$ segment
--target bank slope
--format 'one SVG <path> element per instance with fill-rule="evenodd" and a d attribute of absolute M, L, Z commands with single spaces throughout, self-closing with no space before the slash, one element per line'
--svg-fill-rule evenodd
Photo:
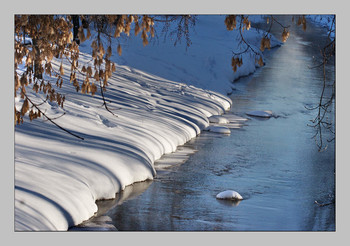
<path fill-rule="evenodd" d="M 164 154 L 175 151 L 177 146 L 183 144 L 200 133 L 209 123 L 208 118 L 212 115 L 221 114 L 231 106 L 230 99 L 218 93 L 167 80 L 126 66 L 117 66 L 117 70 L 113 75 L 105 95 L 108 106 L 117 116 L 112 115 L 102 107 L 102 99 L 100 95 L 91 96 L 77 93 L 69 81 L 65 81 L 63 91 L 66 96 L 64 109 L 66 114 L 54 121 L 61 126 L 85 139 L 81 140 L 62 131 L 45 119 L 38 119 L 31 122 L 27 119 L 15 129 L 15 230 L 65 230 L 89 218 L 97 211 L 96 200 L 114 198 L 116 193 L 135 182 L 152 179 L 156 173 L 153 163 Z M 42 106 L 48 116 L 56 118 L 64 112 L 54 104 L 46 101 Z M 81 54 L 81 62 L 89 62 L 89 56 Z M 31 97 L 38 102 L 43 101 L 38 95 L 32 94 Z M 23 99 L 15 98 L 17 108 L 21 105 Z"/>

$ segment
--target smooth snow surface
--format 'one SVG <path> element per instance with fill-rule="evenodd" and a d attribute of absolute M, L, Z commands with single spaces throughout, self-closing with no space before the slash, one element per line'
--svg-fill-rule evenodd
<path fill-rule="evenodd" d="M 209 118 L 209 122 L 212 123 L 225 124 L 229 123 L 229 120 L 226 118 L 222 116 L 214 115 L 210 117 Z"/>
<path fill-rule="evenodd" d="M 238 192 L 231 190 L 228 190 L 221 192 L 219 194 L 218 193 L 216 197 L 217 199 L 232 200 L 242 200 L 243 198 Z"/>
<path fill-rule="evenodd" d="M 248 114 L 246 115 L 258 117 L 269 118 L 273 115 L 272 112 L 273 111 L 250 111 L 245 113 Z"/>
<path fill-rule="evenodd" d="M 230 134 L 231 132 L 229 128 L 225 126 L 215 126 L 211 125 L 207 127 L 206 130 L 212 132 L 226 134 Z"/>

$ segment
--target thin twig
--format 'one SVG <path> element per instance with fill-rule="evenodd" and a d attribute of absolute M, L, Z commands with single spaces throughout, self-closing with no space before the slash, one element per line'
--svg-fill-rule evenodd
<path fill-rule="evenodd" d="M 105 87 L 106 86 L 102 86 L 102 82 L 101 78 L 99 78 L 100 90 L 103 102 L 103 104 L 102 104 L 108 112 L 109 112 L 114 116 L 119 117 L 116 115 L 108 108 L 107 103 L 105 99 L 104 93 L 103 91 Z M 100 32 L 98 32 L 98 36 L 97 41 L 98 39 L 98 45 L 99 45 L 101 40 L 100 37 Z M 101 70 L 101 65 L 99 65 L 99 70 Z"/>
<path fill-rule="evenodd" d="M 321 207 L 327 206 L 330 205 L 335 204 L 335 201 L 334 200 L 328 203 L 320 203 L 316 200 L 315 199 L 315 204 L 316 204 Z"/>
<path fill-rule="evenodd" d="M 313 110 L 317 110 L 317 114 L 315 118 L 311 121 L 314 125 L 307 125 L 316 128 L 316 132 L 313 137 L 315 140 L 318 147 L 319 151 L 321 151 L 327 148 L 327 146 L 323 147 L 323 142 L 322 127 L 334 134 L 334 131 L 332 130 L 333 124 L 332 122 L 328 122 L 325 120 L 326 114 L 330 112 L 329 108 L 332 104 L 335 97 L 334 87 L 336 82 L 334 80 L 332 87 L 332 94 L 330 98 L 324 103 L 325 91 L 327 86 L 326 81 L 326 65 L 329 59 L 333 54 L 333 50 L 328 52 L 328 49 L 334 45 L 334 40 L 329 43 L 322 49 L 323 62 L 319 65 L 315 67 L 319 67 L 322 66 L 323 70 L 323 84 L 321 93 L 320 98 L 318 103 L 315 107 L 309 108 L 305 107 L 306 109 Z M 332 142 L 335 138 L 332 138 L 326 142 Z"/>
<path fill-rule="evenodd" d="M 182 15 L 177 15 L 173 16 L 171 19 L 167 19 L 168 16 L 169 17 L 168 15 L 167 17 L 166 15 L 166 19 L 164 20 L 153 18 L 154 21 L 160 22 L 164 22 L 168 23 L 174 21 L 175 20 L 180 16 Z"/>
<path fill-rule="evenodd" d="M 100 85 L 100 89 L 103 102 L 102 106 L 104 106 L 106 110 L 114 116 L 119 117 L 113 113 L 109 108 L 107 105 L 107 103 L 105 99 L 105 97 L 103 91 L 104 88 L 106 88 L 102 86 L 102 85 L 101 78 L 99 81 Z"/>
<path fill-rule="evenodd" d="M 243 36 L 242 29 L 243 17 L 241 17 L 239 29 L 239 32 L 241 40 L 240 43 L 244 43 L 245 44 L 247 48 L 244 51 L 236 53 L 237 52 L 232 51 L 232 53 L 236 56 L 243 55 L 241 54 L 248 52 L 246 51 L 250 50 L 257 56 L 261 56 L 261 54 L 260 54 L 252 47 L 251 46 L 244 38 Z"/>
<path fill-rule="evenodd" d="M 281 26 L 282 28 L 287 29 L 291 26 L 290 25 L 286 26 L 285 26 L 282 24 L 275 18 L 271 15 L 272 20 Z"/>
<path fill-rule="evenodd" d="M 36 104 L 32 102 L 30 98 L 24 93 L 24 95 L 29 102 L 44 116 L 45 116 L 45 118 L 57 127 L 62 130 L 73 136 L 82 140 L 84 140 L 84 138 L 77 135 L 66 129 L 62 127 L 56 123 L 41 110 L 40 109 Z"/>

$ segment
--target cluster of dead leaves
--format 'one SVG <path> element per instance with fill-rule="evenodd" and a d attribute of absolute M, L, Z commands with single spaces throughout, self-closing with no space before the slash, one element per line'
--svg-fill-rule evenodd
<path fill-rule="evenodd" d="M 227 30 L 234 30 L 237 26 L 237 19 L 236 15 L 227 15 L 225 19 L 225 23 Z M 231 64 L 233 71 L 236 72 L 238 68 L 239 67 L 243 64 L 242 57 L 238 58 L 239 57 L 232 57 Z M 269 36 L 264 36 L 261 40 L 260 46 L 260 50 L 263 51 L 267 48 L 268 49 L 272 48 L 271 47 L 270 38 L 267 37 Z M 251 23 L 248 18 L 247 16 L 241 16 L 241 27 L 242 31 L 251 29 Z M 261 56 L 256 54 L 256 58 L 255 61 L 259 66 L 263 66 L 264 64 L 263 60 Z"/>
<path fill-rule="evenodd" d="M 227 17 L 226 15 L 225 22 L 225 23 L 227 30 L 231 31 L 235 29 L 237 24 L 236 15 L 228 15 Z"/>
<path fill-rule="evenodd" d="M 231 61 L 231 65 L 233 69 L 234 73 L 235 72 L 237 71 L 237 67 L 239 67 L 243 64 L 242 57 L 238 58 L 239 57 L 234 58 L 236 57 L 232 57 Z"/>
<path fill-rule="evenodd" d="M 56 103 L 63 107 L 64 97 L 53 88 L 50 83 L 43 79 L 43 74 L 50 76 L 57 76 L 59 73 L 53 69 L 52 61 L 55 57 L 58 58 L 68 55 L 67 47 L 72 44 L 72 31 L 71 33 L 72 24 L 63 17 L 55 17 L 51 15 L 15 15 L 15 27 L 14 60 L 15 72 L 14 77 L 15 97 L 18 91 L 24 101 L 20 110 L 15 110 L 15 124 L 23 123 L 23 116 L 28 113 L 31 120 L 41 116 L 40 111 L 34 111 L 33 105 L 30 106 L 26 93 L 26 86 L 33 84 L 32 88 L 36 92 L 42 92 L 46 95 L 46 99 Z M 24 61 L 25 70 L 22 74 L 18 74 L 16 70 Z M 32 43 L 25 42 L 24 38 L 25 34 L 31 37 Z M 62 86 L 62 82 L 57 85 Z"/>
<path fill-rule="evenodd" d="M 302 28 L 305 32 L 307 27 L 306 22 L 307 22 L 305 16 L 299 16 L 298 19 L 297 24 L 298 26 L 302 25 Z"/>
<path fill-rule="evenodd" d="M 118 38 L 123 32 L 129 37 L 131 29 L 131 24 L 134 23 L 135 36 L 141 33 L 142 44 L 147 46 L 149 35 L 154 38 L 154 21 L 151 17 L 144 15 L 140 17 L 136 15 L 93 15 L 87 16 L 81 15 L 78 17 L 81 23 L 78 32 L 78 38 L 81 43 L 88 39 L 93 38 L 92 45 L 92 54 L 93 64 L 87 65 L 79 66 L 79 46 L 73 39 L 73 31 L 72 16 L 68 15 L 63 16 L 49 15 L 15 15 L 15 32 L 14 55 L 15 77 L 14 81 L 15 95 L 19 92 L 24 100 L 21 110 L 15 110 L 15 124 L 23 123 L 23 116 L 28 113 L 31 120 L 41 116 L 41 114 L 31 110 L 36 106 L 26 99 L 26 88 L 32 83 L 32 89 L 37 93 L 44 93 L 49 101 L 56 102 L 62 109 L 65 97 L 56 91 L 49 81 L 56 76 L 56 85 L 57 89 L 62 87 L 65 74 L 69 74 L 69 80 L 78 92 L 94 95 L 97 91 L 96 83 L 100 83 L 101 89 L 105 90 L 108 84 L 108 80 L 116 69 L 115 64 L 109 59 L 112 55 L 112 41 L 107 45 L 101 41 L 100 33 L 104 33 L 110 37 Z M 18 66 L 25 61 L 25 71 L 20 74 L 17 71 Z M 61 59 L 61 64 L 58 68 L 52 64 L 53 59 Z M 33 39 L 31 44 L 25 43 L 24 39 L 25 35 Z M 116 50 L 120 56 L 122 53 L 122 49 L 119 43 Z M 78 80 L 77 73 L 83 74 L 84 78 L 82 81 Z M 92 37 L 91 27 L 99 34 Z M 70 64 L 70 70 L 67 65 L 63 66 L 63 61 L 68 61 Z"/>
<path fill-rule="evenodd" d="M 266 37 L 264 37 L 261 39 L 260 48 L 261 51 L 264 51 L 266 48 L 269 49 L 271 48 L 270 38 L 269 38 L 265 36 Z"/>
<path fill-rule="evenodd" d="M 245 30 L 249 30 L 251 27 L 251 23 L 248 18 L 249 17 L 243 17 L 243 25 L 242 30 L 244 31 Z"/>
<path fill-rule="evenodd" d="M 289 31 L 288 31 L 284 28 L 283 32 L 282 33 L 282 42 L 286 42 L 289 37 Z"/>

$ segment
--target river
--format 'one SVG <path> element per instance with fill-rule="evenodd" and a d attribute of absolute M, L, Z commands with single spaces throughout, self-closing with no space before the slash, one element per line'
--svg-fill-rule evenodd
<path fill-rule="evenodd" d="M 335 203 L 325 206 L 319 206 L 314 202 L 327 203 L 335 200 L 335 149 L 334 142 L 328 143 L 328 148 L 320 153 L 313 138 L 315 129 L 307 125 L 316 116 L 316 111 L 307 110 L 305 106 L 311 107 L 318 102 L 322 87 L 323 79 L 322 69 L 309 69 L 316 64 L 312 57 L 319 57 L 319 45 L 326 38 L 322 29 L 309 23 L 306 33 L 298 26 L 292 25 L 290 39 L 281 47 L 266 51 L 266 65 L 253 74 L 232 83 L 235 89 L 231 95 L 233 105 L 229 113 L 249 118 L 240 129 L 231 129 L 230 136 L 205 132 L 180 148 L 185 153 L 186 159 L 166 171 L 160 170 L 155 180 L 135 184 L 128 187 L 113 200 L 98 202 L 99 210 L 97 218 L 111 218 L 106 222 L 121 231 L 335 231 Z M 237 190 L 245 198 L 238 203 L 216 200 L 216 194 L 227 189 Z M 246 116 L 245 112 L 252 110 L 272 110 L 277 117 L 262 119 Z M 327 76 L 334 79 L 334 65 L 328 65 Z M 325 133 L 324 138 L 332 138 Z M 188 155 L 186 151 L 196 153 Z M 335 118 L 333 110 L 331 116 Z"/>

